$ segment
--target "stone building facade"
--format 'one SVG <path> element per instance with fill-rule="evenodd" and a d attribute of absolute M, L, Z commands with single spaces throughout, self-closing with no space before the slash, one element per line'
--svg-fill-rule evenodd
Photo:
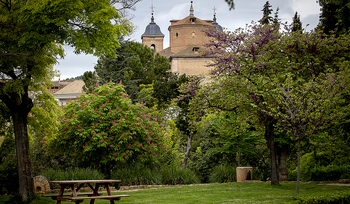
<path fill-rule="evenodd" d="M 171 66 L 170 71 L 180 74 L 193 75 L 208 74 L 211 68 L 207 66 L 211 61 L 213 59 L 209 57 L 200 57 L 201 54 L 205 49 L 203 45 L 209 42 L 210 39 L 206 36 L 203 30 L 214 27 L 222 31 L 222 28 L 216 21 L 215 13 L 213 20 L 202 20 L 194 16 L 193 2 L 191 0 L 190 15 L 181 20 L 170 20 L 169 33 L 170 46 L 163 50 L 163 42 L 164 36 L 159 27 L 154 21 L 153 12 L 152 14 L 151 23 L 146 28 L 145 32 L 141 37 L 143 44 L 148 46 L 152 49 L 155 49 L 157 53 L 169 59 Z"/>

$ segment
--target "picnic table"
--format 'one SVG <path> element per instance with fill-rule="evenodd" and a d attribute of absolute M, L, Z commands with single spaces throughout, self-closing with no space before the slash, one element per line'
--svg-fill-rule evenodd
<path fill-rule="evenodd" d="M 90 204 L 94 204 L 95 199 L 105 199 L 110 200 L 110 204 L 114 204 L 114 200 L 120 200 L 122 196 L 123 197 L 130 197 L 130 195 L 112 195 L 111 190 L 111 184 L 117 182 L 121 182 L 121 180 L 69 180 L 65 181 L 48 181 L 52 184 L 59 184 L 61 188 L 60 189 L 59 194 L 51 195 L 42 195 L 45 197 L 51 197 L 53 200 L 57 200 L 57 204 L 61 204 L 61 201 L 74 202 L 78 204 L 82 202 L 87 199 L 91 199 Z M 84 192 L 82 193 L 78 193 L 78 191 L 86 184 L 92 191 L 92 193 L 88 193 Z M 105 186 L 107 193 L 107 195 L 102 195 L 104 194 L 98 192 L 100 186 Z M 64 194 L 64 190 L 67 186 L 71 188 L 71 193 L 67 194 Z"/>

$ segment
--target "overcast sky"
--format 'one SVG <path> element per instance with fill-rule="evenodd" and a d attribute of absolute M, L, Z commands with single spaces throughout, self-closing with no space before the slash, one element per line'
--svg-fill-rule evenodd
<path fill-rule="evenodd" d="M 230 11 L 227 3 L 223 0 L 194 0 L 193 6 L 194 8 L 194 14 L 198 19 L 207 20 L 213 19 L 214 7 L 216 11 L 217 22 L 225 29 L 232 31 L 240 27 L 244 27 L 253 21 L 257 21 L 261 19 L 263 15 L 261 11 L 267 0 L 235 0 L 235 9 Z M 188 16 L 190 7 L 190 0 L 143 0 L 136 5 L 136 10 L 129 13 L 133 15 L 132 22 L 135 27 L 135 31 L 130 37 L 133 41 L 141 42 L 141 37 L 150 21 L 151 15 L 151 6 L 153 3 L 154 9 L 154 14 L 155 22 L 160 26 L 161 30 L 164 35 L 164 48 L 169 47 L 169 33 L 168 28 L 171 20 L 175 19 L 180 20 Z M 319 19 L 320 8 L 316 0 L 269 0 L 273 10 L 271 17 L 273 17 L 277 7 L 279 7 L 279 17 L 281 21 L 291 23 L 293 17 L 296 11 L 300 14 L 302 24 L 304 28 L 308 25 L 307 30 L 311 30 L 317 26 Z M 94 71 L 94 67 L 97 62 L 97 58 L 91 55 L 75 55 L 72 48 L 66 47 L 66 57 L 58 62 L 60 63 L 53 67 L 61 73 L 61 79 L 64 79 L 81 75 L 86 71 Z"/>

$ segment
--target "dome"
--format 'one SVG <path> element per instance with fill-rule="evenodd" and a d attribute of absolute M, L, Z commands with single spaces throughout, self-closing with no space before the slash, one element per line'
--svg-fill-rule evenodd
<path fill-rule="evenodd" d="M 216 16 L 214 13 L 214 16 L 212 24 L 215 25 L 216 29 L 217 29 L 222 32 L 223 32 L 223 28 L 216 22 Z"/>
<path fill-rule="evenodd" d="M 164 36 L 164 35 L 161 31 L 159 26 L 154 22 L 154 18 L 152 14 L 152 16 L 151 21 L 148 26 L 147 26 L 143 35 L 160 35 Z"/>

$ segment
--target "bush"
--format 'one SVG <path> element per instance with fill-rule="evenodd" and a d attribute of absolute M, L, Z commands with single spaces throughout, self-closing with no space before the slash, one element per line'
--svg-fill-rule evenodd
<path fill-rule="evenodd" d="M 18 175 L 16 151 L 14 138 L 10 136 L 5 136 L 5 137 L 0 147 L 0 195 L 7 194 L 11 194 L 17 191 L 18 191 Z"/>
<path fill-rule="evenodd" d="M 112 170 L 111 177 L 111 178 L 121 180 L 121 181 L 120 185 L 124 186 L 139 185 L 151 185 L 158 184 L 160 183 L 160 179 L 158 178 L 156 173 L 149 168 L 144 165 L 138 164 L 134 165 L 129 165 L 122 168 L 116 169 L 118 170 Z"/>
<path fill-rule="evenodd" d="M 341 204 L 350 203 L 350 195 L 348 192 L 347 194 L 343 193 L 344 194 L 336 194 L 319 196 L 305 197 L 299 197 L 296 199 L 300 200 L 297 202 L 300 204 Z"/>
<path fill-rule="evenodd" d="M 58 170 L 50 169 L 44 172 L 43 175 L 44 176 L 48 178 L 48 179 L 52 181 L 55 180 L 99 180 L 104 178 L 104 175 L 96 170 L 95 170 L 88 168 L 69 168 L 65 170 Z"/>
<path fill-rule="evenodd" d="M 231 166 L 224 165 L 221 165 L 214 167 L 212 172 L 209 177 L 209 182 L 212 183 L 221 183 L 232 182 L 236 181 L 236 168 Z"/>
<path fill-rule="evenodd" d="M 341 179 L 345 179 L 350 178 L 350 165 L 346 166 L 338 166 L 330 165 L 326 167 L 321 167 L 315 168 L 311 170 L 311 180 L 316 181 L 333 181 Z"/>
<path fill-rule="evenodd" d="M 179 167 L 169 166 L 164 166 L 156 168 L 151 168 L 141 164 L 131 166 L 127 166 L 121 169 L 116 169 L 118 170 L 112 172 L 112 179 L 119 179 L 123 181 L 119 184 L 124 186 L 137 185 L 169 185 L 186 184 L 199 183 L 199 180 L 195 173 L 188 169 L 183 169 Z"/>
<path fill-rule="evenodd" d="M 164 166 L 160 169 L 159 173 L 161 178 L 161 184 L 167 185 L 166 184 L 172 185 L 183 184 L 188 184 L 199 183 L 199 179 L 195 174 L 194 172 L 188 169 L 183 169 L 179 167 L 168 166 Z"/>

